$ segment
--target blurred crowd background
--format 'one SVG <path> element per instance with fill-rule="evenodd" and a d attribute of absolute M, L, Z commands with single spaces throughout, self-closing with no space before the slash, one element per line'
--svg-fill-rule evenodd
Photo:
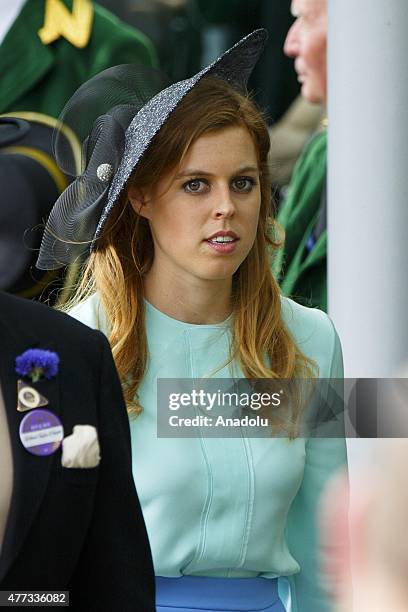
<path fill-rule="evenodd" d="M 101 4 L 125 21 L 147 34 L 154 44 L 157 51 L 160 66 L 172 81 L 177 81 L 192 75 L 249 32 L 259 27 L 267 27 L 269 34 L 268 46 L 257 66 L 249 87 L 255 91 L 256 98 L 261 107 L 265 109 L 271 123 L 276 122 L 282 115 L 299 92 L 299 86 L 293 66 L 293 62 L 283 54 L 283 44 L 288 30 L 293 20 L 290 10 L 291 0 L 271 1 L 267 0 L 102 0 Z"/>

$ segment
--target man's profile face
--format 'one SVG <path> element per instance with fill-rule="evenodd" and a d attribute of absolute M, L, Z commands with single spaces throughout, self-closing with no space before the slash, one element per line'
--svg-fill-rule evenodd
<path fill-rule="evenodd" d="M 287 35 L 284 46 L 285 54 L 295 59 L 295 68 L 298 75 L 298 80 L 302 83 L 301 93 L 304 98 L 310 102 L 317 103 L 326 103 L 326 57 L 327 35 L 327 7 L 326 0 L 292 0 L 291 10 L 295 20 Z"/>

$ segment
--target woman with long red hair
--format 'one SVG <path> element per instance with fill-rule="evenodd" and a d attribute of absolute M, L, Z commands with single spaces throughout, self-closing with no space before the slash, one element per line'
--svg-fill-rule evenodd
<path fill-rule="evenodd" d="M 157 429 L 163 407 L 157 402 L 158 379 L 305 379 L 342 377 L 341 349 L 333 324 L 323 312 L 302 307 L 282 296 L 270 270 L 274 250 L 278 247 L 278 233 L 273 221 L 270 180 L 267 160 L 270 143 L 266 122 L 245 91 L 246 81 L 264 45 L 265 31 L 254 32 L 197 75 L 158 92 L 135 113 L 128 101 L 99 117 L 86 141 L 87 167 L 51 215 L 40 256 L 40 265 L 48 267 L 71 261 L 89 247 L 91 251 L 69 309 L 71 315 L 108 335 L 130 413 L 134 476 L 149 535 L 157 579 L 157 610 L 262 610 L 274 612 L 297 609 L 308 612 L 328 609 L 319 580 L 316 515 L 320 493 L 331 473 L 345 461 L 344 439 L 306 439 L 295 434 L 273 435 L 257 437 L 241 427 L 235 437 L 186 436 L 158 437 Z M 122 111 L 130 114 L 126 122 Z"/>

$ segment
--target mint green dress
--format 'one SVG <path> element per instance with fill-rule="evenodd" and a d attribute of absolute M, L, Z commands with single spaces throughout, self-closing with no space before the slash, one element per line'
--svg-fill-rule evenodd
<path fill-rule="evenodd" d="M 201 325 L 188 324 L 169 317 L 146 302 L 146 321 L 149 355 L 148 368 L 138 393 L 144 411 L 139 417 L 130 420 L 134 477 L 149 535 L 156 575 L 168 577 L 189 575 L 279 578 L 279 592 L 287 610 L 302 612 L 321 612 L 331 609 L 319 576 L 317 518 L 320 495 L 327 481 L 346 461 L 345 440 L 338 438 L 303 439 L 234 437 L 230 438 L 157 438 L 157 378 L 206 378 L 220 365 L 216 378 L 243 376 L 238 364 L 223 365 L 229 353 L 231 338 L 231 318 L 221 324 Z M 332 322 L 323 312 L 306 308 L 282 296 L 282 315 L 300 349 L 317 362 L 322 378 L 343 376 L 341 347 Z M 98 296 L 94 295 L 71 310 L 70 314 L 87 325 L 107 333 L 108 326 Z"/>

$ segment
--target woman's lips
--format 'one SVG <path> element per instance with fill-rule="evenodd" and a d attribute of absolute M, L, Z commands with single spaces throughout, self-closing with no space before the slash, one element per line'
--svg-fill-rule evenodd
<path fill-rule="evenodd" d="M 237 242 L 238 244 L 239 239 L 235 239 L 231 241 L 227 242 L 216 242 L 208 239 L 204 241 L 214 250 L 220 253 L 228 254 L 233 252 L 236 248 Z"/>

